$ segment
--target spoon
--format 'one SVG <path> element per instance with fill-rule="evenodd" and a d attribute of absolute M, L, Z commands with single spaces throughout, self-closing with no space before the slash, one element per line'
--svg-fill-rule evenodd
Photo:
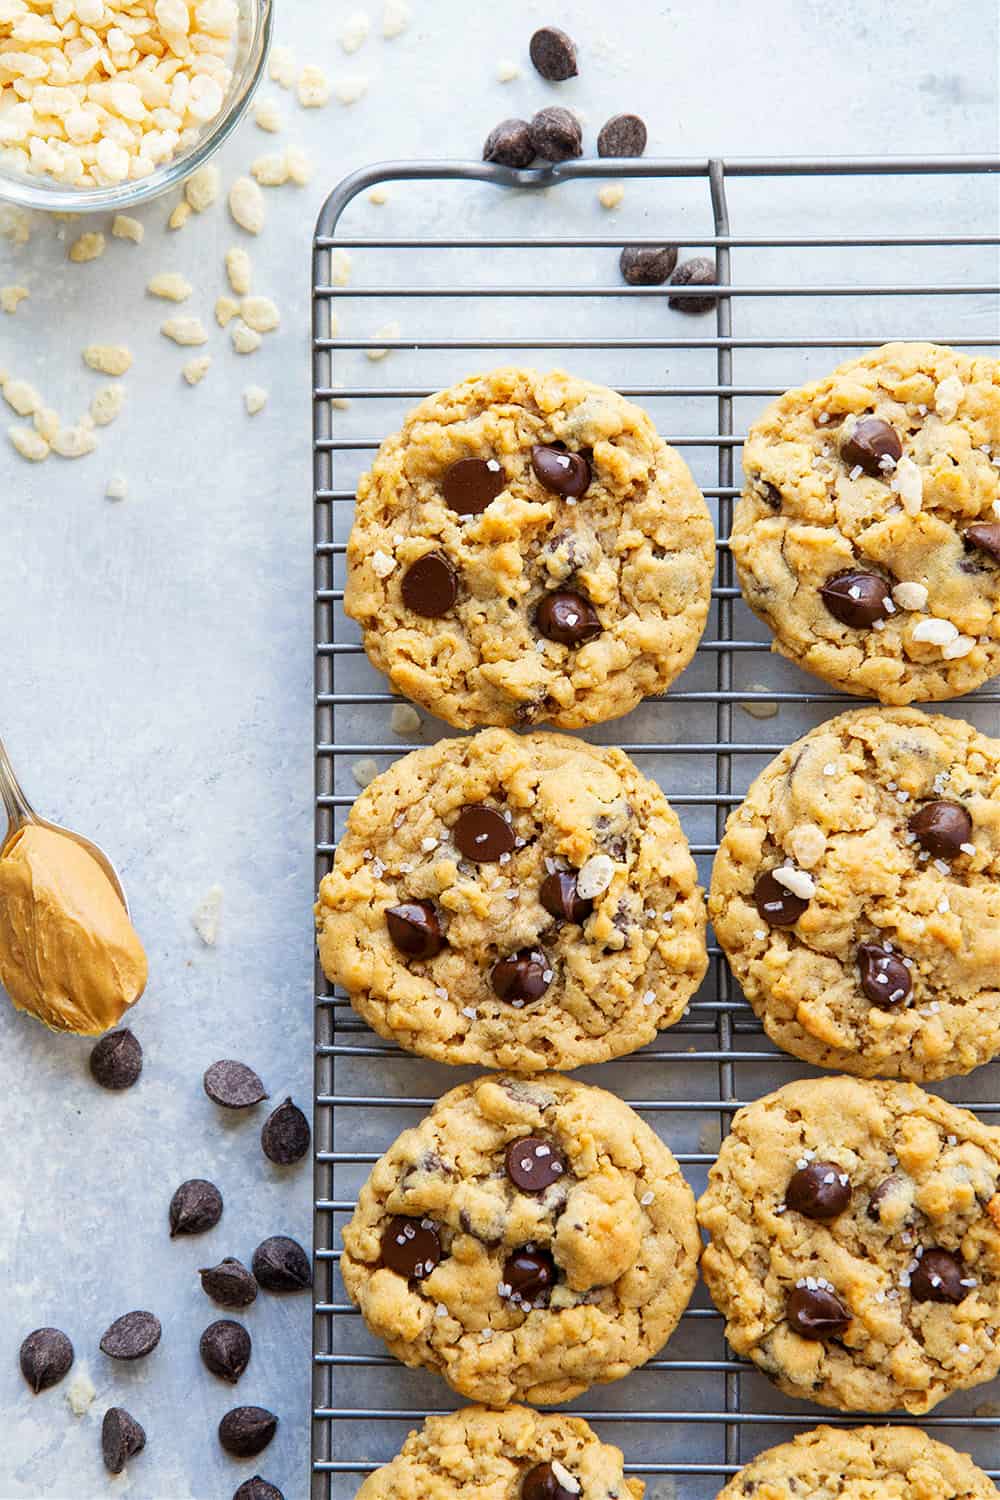
<path fill-rule="evenodd" d="M 89 853 L 106 875 L 130 916 L 128 901 L 117 871 L 104 851 L 91 841 L 76 832 L 42 818 L 34 811 L 17 780 L 2 740 L 0 738 L 0 793 L 8 818 L 8 829 L 0 843 L 0 858 L 14 838 L 26 825 L 36 824 L 73 840 Z"/>

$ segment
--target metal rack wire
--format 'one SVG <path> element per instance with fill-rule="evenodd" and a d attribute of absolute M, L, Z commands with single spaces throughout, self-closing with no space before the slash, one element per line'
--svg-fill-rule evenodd
<path fill-rule="evenodd" d="M 380 766 L 411 748 L 387 733 L 392 694 L 365 662 L 357 635 L 342 613 L 343 558 L 356 477 L 407 407 L 429 391 L 504 360 L 562 362 L 645 403 L 667 440 L 684 451 L 716 515 L 719 544 L 712 614 L 697 659 L 672 692 L 591 737 L 624 746 L 664 787 L 683 820 L 704 879 L 727 816 L 758 769 L 789 740 L 850 702 L 767 654 L 770 639 L 741 603 L 727 546 L 742 431 L 770 395 L 891 338 L 926 338 L 983 353 L 1000 348 L 1000 213 L 996 158 L 897 159 L 601 161 L 519 173 L 480 164 L 394 163 L 356 173 L 332 192 L 319 217 L 313 256 L 317 882 L 326 871 L 354 792 L 351 761 L 374 756 Z M 369 1338 L 338 1283 L 339 1232 L 372 1161 L 442 1093 L 469 1075 L 410 1058 L 370 1033 L 317 971 L 315 1233 L 312 1500 L 344 1500 L 429 1412 L 461 1404 L 435 1376 L 403 1369 Z M 724 1481 L 757 1451 L 819 1421 L 860 1422 L 786 1400 L 724 1346 L 719 1317 L 700 1292 L 664 1354 L 622 1382 L 592 1390 L 574 1406 L 624 1447 L 628 1470 L 646 1477 L 656 1500 L 678 1492 L 655 1486 L 672 1479 L 684 1500 L 711 1500 Z M 639 1054 L 583 1073 L 625 1097 L 663 1133 L 697 1190 L 739 1104 L 810 1070 L 770 1047 L 714 947 L 709 975 L 684 1020 Z M 625 287 L 615 265 L 620 245 L 668 241 L 715 254 L 719 295 L 713 321 L 668 310 L 661 289 Z M 995 1465 L 1000 1391 L 981 1387 L 923 1422 Z M 642 226 L 594 234 L 594 185 L 609 178 L 642 183 Z M 353 227 L 362 195 L 377 184 L 393 184 L 393 223 L 433 222 L 434 232 L 377 237 Z M 994 1065 L 940 1091 L 991 1116 L 1000 1114 L 1000 1067 Z M 996 734 L 1000 692 L 986 689 L 950 708 Z M 372 327 L 375 310 L 398 317 L 400 328 Z M 738 707 L 749 715 L 773 706 L 778 717 L 735 719 Z M 372 347 L 390 356 L 356 372 Z M 350 281 L 335 249 L 356 255 Z"/>

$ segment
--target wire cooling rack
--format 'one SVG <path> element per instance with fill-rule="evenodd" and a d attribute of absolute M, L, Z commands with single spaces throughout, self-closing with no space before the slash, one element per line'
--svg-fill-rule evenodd
<path fill-rule="evenodd" d="M 981 353 L 1000 349 L 998 159 L 587 161 L 535 173 L 476 164 L 396 163 L 356 173 L 332 192 L 319 217 L 313 259 L 316 702 L 316 877 L 324 875 L 357 786 L 351 765 L 371 756 L 381 769 L 410 748 L 390 731 L 391 692 L 364 659 L 356 629 L 342 614 L 343 562 L 356 482 L 379 443 L 425 393 L 499 363 L 562 365 L 642 401 L 668 441 L 682 450 L 711 504 L 720 540 L 712 612 L 697 658 L 670 694 L 589 735 L 622 746 L 663 785 L 684 824 L 705 882 L 726 817 L 756 773 L 783 745 L 848 702 L 768 652 L 769 638 L 741 603 L 727 546 L 742 432 L 770 397 L 890 338 L 923 338 Z M 462 1404 L 435 1375 L 404 1369 L 371 1337 L 345 1298 L 338 1271 L 340 1228 L 371 1165 L 397 1134 L 468 1073 L 412 1058 L 372 1034 L 317 972 L 315 1232 L 312 1500 L 349 1500 L 370 1468 L 388 1460 L 425 1415 Z M 711 1500 L 729 1475 L 761 1450 L 821 1421 L 861 1422 L 788 1400 L 725 1347 L 720 1320 L 701 1288 L 662 1356 L 619 1383 L 594 1388 L 572 1405 L 625 1450 L 628 1470 L 646 1479 L 650 1500 Z M 812 1070 L 770 1046 L 714 947 L 708 976 L 684 1019 L 639 1054 L 580 1073 L 629 1100 L 671 1146 L 697 1192 L 738 1104 Z M 662 289 L 625 287 L 616 268 L 621 245 L 666 242 L 716 258 L 719 295 L 714 314 L 696 316 L 669 309 Z M 921 1424 L 996 1466 L 1000 1383 L 951 1399 Z M 993 1118 L 1000 1114 L 1000 1065 L 939 1090 Z M 1000 730 L 1000 693 L 987 689 L 948 708 L 995 734 Z M 597 202 L 597 189 L 613 180 L 626 188 L 613 220 Z M 453 731 L 426 720 L 419 743 Z M 392 235 L 370 232 L 375 217 Z"/>

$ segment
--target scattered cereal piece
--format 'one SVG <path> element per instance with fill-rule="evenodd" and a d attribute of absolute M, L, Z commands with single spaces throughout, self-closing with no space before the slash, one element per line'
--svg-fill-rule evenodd
<path fill-rule="evenodd" d="M 111 233 L 113 237 L 130 241 L 137 244 L 142 244 L 144 237 L 144 226 L 142 222 L 131 216 L 118 213 L 113 220 L 111 228 Z"/>
<path fill-rule="evenodd" d="M 42 406 L 32 414 L 32 419 L 35 429 L 39 434 L 50 446 L 58 433 L 61 425 L 58 413 L 52 407 Z"/>
<path fill-rule="evenodd" d="M 341 410 L 345 410 L 349 409 L 350 403 L 348 399 L 342 396 L 335 395 L 330 397 L 330 405 L 335 408 Z M 335 390 L 343 389 L 343 382 L 333 382 L 332 388 Z"/>
<path fill-rule="evenodd" d="M 193 289 L 190 283 L 181 274 L 174 272 L 158 273 L 152 277 L 147 284 L 146 290 L 150 295 L 177 303 L 187 300 L 190 296 Z"/>
<path fill-rule="evenodd" d="M 920 611 L 926 607 L 929 596 L 929 589 L 924 585 L 916 582 L 904 581 L 896 585 L 892 590 L 893 599 L 900 608 L 910 611 Z"/>
<path fill-rule="evenodd" d="M 127 481 L 122 475 L 109 477 L 105 490 L 105 497 L 112 501 L 121 501 L 126 498 L 128 491 Z"/>
<path fill-rule="evenodd" d="M 323 70 L 317 64 L 306 64 L 301 70 L 297 85 L 297 96 L 300 104 L 305 108 L 323 108 L 330 100 L 330 87 L 329 82 Z"/>
<path fill-rule="evenodd" d="M 390 576 L 397 566 L 397 559 L 381 549 L 376 548 L 372 555 L 371 562 L 372 570 L 379 578 L 384 579 Z"/>
<path fill-rule="evenodd" d="M 80 1417 L 86 1414 L 96 1397 L 97 1392 L 85 1361 L 80 1366 L 66 1389 L 65 1398 L 74 1416 Z"/>
<path fill-rule="evenodd" d="M 368 201 L 374 205 L 381 206 L 387 202 L 389 196 L 388 191 L 384 186 L 379 186 L 372 189 L 368 195 Z"/>
<path fill-rule="evenodd" d="M 912 629 L 912 639 L 916 642 L 927 643 L 943 647 L 953 643 L 959 638 L 959 632 L 956 626 L 950 621 L 943 619 L 932 618 L 918 622 Z"/>
<path fill-rule="evenodd" d="M 423 722 L 417 710 L 411 705 L 407 703 L 398 703 L 393 706 L 390 717 L 391 728 L 394 733 L 405 738 L 411 738 L 421 732 Z"/>
<path fill-rule="evenodd" d="M 206 343 L 208 336 L 199 318 L 192 316 L 185 316 L 167 319 L 161 326 L 161 334 L 179 345 L 186 346 L 196 346 Z"/>
<path fill-rule="evenodd" d="M 10 440 L 16 451 L 24 458 L 33 462 L 40 462 L 48 457 L 51 445 L 32 428 L 12 426 L 7 430 Z"/>
<path fill-rule="evenodd" d="M 218 885 L 213 885 L 199 903 L 192 915 L 192 923 L 198 936 L 207 947 L 216 946 L 219 930 L 223 899 L 223 888 Z"/>
<path fill-rule="evenodd" d="M 251 288 L 252 269 L 250 258 L 247 252 L 241 248 L 233 248 L 226 253 L 225 262 L 227 276 L 232 290 L 235 295 L 241 297 L 248 294 Z"/>
<path fill-rule="evenodd" d="M 624 186 L 619 182 L 602 186 L 598 194 L 600 205 L 610 211 L 620 205 L 624 197 Z"/>
<path fill-rule="evenodd" d="M 333 284 L 340 287 L 348 286 L 351 278 L 352 263 L 350 253 L 344 249 L 335 248 L 331 255 L 331 273 Z"/>
<path fill-rule="evenodd" d="M 271 187 L 281 186 L 288 180 L 289 174 L 287 153 L 269 153 L 257 157 L 251 165 L 250 171 L 256 182 L 262 186 Z"/>
<path fill-rule="evenodd" d="M 282 127 L 282 122 L 280 113 L 276 103 L 269 99 L 257 99 L 254 108 L 254 120 L 259 128 L 269 133 L 278 133 Z"/>
<path fill-rule="evenodd" d="M 212 164 L 205 164 L 192 173 L 185 183 L 185 198 L 192 209 L 198 213 L 204 212 L 218 199 L 221 183 L 219 168 Z"/>
<path fill-rule="evenodd" d="M 4 380 L 2 387 L 3 396 L 9 406 L 20 416 L 29 416 L 43 406 L 42 398 L 35 388 L 27 381 L 11 377 Z"/>
<path fill-rule="evenodd" d="M 499 82 L 507 83 L 517 80 L 521 75 L 521 68 L 515 61 L 508 59 L 502 59 L 497 63 L 496 75 Z"/>
<path fill-rule="evenodd" d="M 266 406 L 269 392 L 256 384 L 246 387 L 243 393 L 244 404 L 248 415 L 253 416 L 259 413 Z"/>
<path fill-rule="evenodd" d="M 961 378 L 956 375 L 950 375 L 937 384 L 935 391 L 935 411 L 942 421 L 951 422 L 957 413 L 965 394 L 965 389 Z"/>
<path fill-rule="evenodd" d="M 205 376 L 212 363 L 211 356 L 207 355 L 192 357 L 182 368 L 182 375 L 186 383 L 193 387 L 200 383 Z"/>
<path fill-rule="evenodd" d="M 289 89 L 294 85 L 297 71 L 293 52 L 288 46 L 277 45 L 272 48 L 270 57 L 269 72 L 269 77 L 282 88 Z"/>
<path fill-rule="evenodd" d="M 24 210 L 14 205 L 0 203 L 0 236 L 16 246 L 28 243 L 31 233 L 31 216 Z"/>
<path fill-rule="evenodd" d="M 117 377 L 127 372 L 133 361 L 131 353 L 127 347 L 119 345 L 89 345 L 82 351 L 85 363 L 93 370 L 106 375 Z"/>
<path fill-rule="evenodd" d="M 368 38 L 370 27 L 370 20 L 368 14 L 363 11 L 355 11 L 348 15 L 339 36 L 339 41 L 342 48 L 347 54 L 352 54 L 358 50 Z"/>
<path fill-rule="evenodd" d="M 85 232 L 78 237 L 69 248 L 68 257 L 71 262 L 78 263 L 84 263 L 92 261 L 100 257 L 104 253 L 106 246 L 105 236 L 99 232 Z"/>
<path fill-rule="evenodd" d="M 391 321 L 376 329 L 373 336 L 375 339 L 398 340 L 401 335 L 401 328 L 398 322 Z M 379 361 L 385 358 L 391 351 L 387 348 L 379 346 L 369 348 L 365 351 L 367 358 L 372 361 Z"/>
<path fill-rule="evenodd" d="M 354 763 L 351 768 L 352 774 L 359 787 L 365 788 L 379 775 L 379 769 L 376 761 L 369 756 Z"/>
<path fill-rule="evenodd" d="M 239 302 L 233 298 L 222 294 L 216 301 L 214 310 L 217 324 L 224 329 L 239 312 Z"/>
<path fill-rule="evenodd" d="M 265 220 L 264 200 L 258 185 L 252 178 L 241 176 L 234 182 L 229 194 L 229 208 L 231 216 L 237 224 L 249 233 L 255 235 L 259 234 L 263 228 Z"/>
<path fill-rule="evenodd" d="M 408 0 L 385 0 L 383 12 L 382 31 L 383 38 L 390 40 L 397 38 L 407 29 L 411 19 L 411 12 Z"/>
<path fill-rule="evenodd" d="M 234 324 L 231 336 L 233 349 L 240 355 L 248 355 L 254 353 L 260 346 L 262 342 L 261 334 L 249 328 L 241 319 Z"/>
<path fill-rule="evenodd" d="M 0 306 L 5 314 L 14 314 L 20 302 L 28 298 L 30 294 L 28 287 L 18 284 L 11 284 L 0 288 Z"/>
<path fill-rule="evenodd" d="M 98 426 L 107 426 L 119 416 L 124 404 L 125 394 L 124 387 L 120 384 L 103 387 L 93 396 L 90 407 L 90 413 L 93 420 Z"/>
<path fill-rule="evenodd" d="M 773 701 L 754 700 L 740 701 L 740 707 L 753 718 L 763 720 L 775 717 L 778 712 L 778 704 Z M 756 693 L 766 693 L 771 690 L 766 683 L 755 682 L 747 684 L 747 690 Z"/>
<path fill-rule="evenodd" d="M 169 229 L 175 231 L 180 229 L 188 222 L 192 212 L 191 206 L 185 199 L 176 204 L 167 221 Z"/>
<path fill-rule="evenodd" d="M 94 451 L 97 445 L 96 436 L 91 428 L 81 423 L 61 428 L 51 442 L 51 450 L 63 458 L 76 459 L 87 455 Z"/>
<path fill-rule="evenodd" d="M 334 94 L 339 103 L 345 106 L 350 106 L 359 101 L 368 90 L 369 82 L 367 75 L 347 75 L 335 81 Z"/>
<path fill-rule="evenodd" d="M 280 325 L 280 313 L 275 303 L 269 298 L 262 296 L 244 297 L 240 305 L 240 313 L 247 326 L 258 333 L 272 332 Z"/>
<path fill-rule="evenodd" d="M 296 186 L 307 186 L 311 180 L 313 175 L 313 165 L 306 152 L 301 147 L 288 147 L 285 157 L 289 180 Z"/>
<path fill-rule="evenodd" d="M 796 896 L 803 900 L 809 901 L 815 896 L 817 887 L 814 880 L 806 871 L 790 866 L 778 866 L 772 872 L 773 878 L 782 886 Z"/>

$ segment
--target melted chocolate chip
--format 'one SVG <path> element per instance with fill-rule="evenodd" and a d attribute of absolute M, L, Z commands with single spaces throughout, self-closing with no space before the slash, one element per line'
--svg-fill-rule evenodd
<path fill-rule="evenodd" d="M 958 1304 L 967 1296 L 972 1288 L 962 1284 L 966 1269 L 958 1256 L 944 1249 L 934 1248 L 926 1250 L 911 1274 L 910 1285 L 911 1294 L 914 1300 Z"/>
<path fill-rule="evenodd" d="M 678 248 L 674 245 L 657 246 L 625 246 L 621 252 L 619 265 L 622 277 L 628 284 L 645 286 L 662 285 L 667 281 L 677 264 Z"/>
<path fill-rule="evenodd" d="M 219 1442 L 225 1451 L 235 1457 L 243 1458 L 256 1456 L 271 1442 L 278 1425 L 278 1418 L 268 1410 L 255 1406 L 244 1406 L 233 1409 L 221 1419 L 218 1429 Z"/>
<path fill-rule="evenodd" d="M 829 1161 L 813 1161 L 793 1174 L 786 1189 L 785 1202 L 788 1208 L 816 1221 L 827 1222 L 842 1214 L 851 1202 L 851 1182 L 839 1166 Z"/>
<path fill-rule="evenodd" d="M 888 618 L 892 614 L 890 588 L 880 575 L 860 570 L 851 570 L 834 575 L 825 582 L 820 591 L 822 600 L 830 614 L 841 623 L 853 628 L 870 628 L 875 621 Z"/>
<path fill-rule="evenodd" d="M 399 952 L 410 958 L 427 959 L 434 957 L 445 946 L 436 909 L 431 901 L 421 900 L 401 904 L 387 909 L 385 915 L 390 939 Z"/>
<path fill-rule="evenodd" d="M 962 852 L 962 845 L 970 843 L 972 838 L 973 825 L 971 816 L 965 807 L 953 801 L 941 800 L 924 804 L 912 815 L 908 825 L 921 847 L 937 858 L 951 860 Z"/>
<path fill-rule="evenodd" d="M 437 1227 L 429 1220 L 397 1215 L 390 1219 L 381 1236 L 381 1256 L 383 1265 L 400 1275 L 416 1280 L 421 1280 L 430 1274 L 443 1257 Z"/>
<path fill-rule="evenodd" d="M 111 1358 L 130 1361 L 145 1357 L 156 1348 L 160 1340 L 162 1331 L 159 1319 L 149 1311 L 133 1311 L 122 1316 L 113 1322 L 100 1340 L 100 1350 Z"/>
<path fill-rule="evenodd" d="M 902 1180 L 897 1174 L 891 1174 L 877 1185 L 872 1192 L 867 1209 L 867 1216 L 873 1223 L 881 1223 L 881 1206 L 884 1201 L 900 1188 Z"/>
<path fill-rule="evenodd" d="M 547 1250 L 522 1248 L 512 1253 L 505 1262 L 503 1270 L 503 1281 L 511 1290 L 511 1295 L 529 1303 L 538 1303 L 541 1298 L 547 1299 L 547 1295 L 556 1280 L 556 1267 L 552 1256 Z"/>
<path fill-rule="evenodd" d="M 35 1394 L 52 1387 L 64 1378 L 74 1362 L 74 1350 L 71 1341 L 61 1330 L 51 1327 L 42 1327 L 31 1332 L 20 1345 L 19 1358 L 21 1373 Z"/>
<path fill-rule="evenodd" d="M 599 132 L 597 144 L 599 157 L 624 158 L 641 157 L 646 149 L 648 135 L 646 125 L 640 117 L 632 113 L 622 113 L 614 116 L 607 120 Z"/>
<path fill-rule="evenodd" d="M 862 990 L 871 1003 L 882 1009 L 887 1010 L 906 1001 L 912 990 L 912 974 L 900 958 L 876 944 L 860 944 L 858 950 L 858 962 Z"/>
<path fill-rule="evenodd" d="M 786 1314 L 790 1329 L 809 1340 L 819 1340 L 830 1337 L 837 1337 L 847 1329 L 851 1320 L 849 1312 L 833 1293 L 820 1287 L 812 1288 L 804 1286 L 794 1288 L 788 1298 Z"/>
<path fill-rule="evenodd" d="M 107 1410 L 103 1418 L 101 1439 L 102 1455 L 105 1466 L 112 1475 L 121 1473 L 129 1459 L 143 1450 L 146 1442 L 146 1434 L 143 1428 L 124 1408 L 112 1407 Z"/>
<path fill-rule="evenodd" d="M 594 607 L 581 595 L 572 591 L 558 591 L 547 595 L 540 601 L 535 614 L 535 624 L 539 632 L 545 639 L 568 646 L 578 646 L 601 634 L 602 627 Z"/>
<path fill-rule="evenodd" d="M 483 804 L 475 804 L 464 807 L 452 829 L 452 838 L 462 857 L 477 863 L 490 863 L 498 861 L 502 855 L 512 853 L 515 848 L 515 835 L 511 824 L 497 811 Z"/>
<path fill-rule="evenodd" d="M 575 498 L 582 496 L 591 482 L 591 472 L 589 463 L 581 454 L 566 451 L 559 447 L 536 444 L 531 448 L 531 461 L 536 477 L 547 490 L 560 495 Z"/>
<path fill-rule="evenodd" d="M 526 1003 L 539 999 L 551 982 L 552 975 L 546 955 L 538 949 L 525 948 L 513 955 L 496 963 L 491 971 L 491 981 L 494 992 L 502 1000 L 512 1003 Z"/>
<path fill-rule="evenodd" d="M 545 910 L 556 919 L 574 923 L 582 924 L 593 911 L 593 901 L 577 894 L 577 875 L 567 872 L 555 872 L 547 877 L 540 888 L 539 899 Z"/>
<path fill-rule="evenodd" d="M 403 601 L 412 612 L 427 618 L 437 618 L 446 614 L 454 604 L 457 597 L 458 583 L 456 570 L 442 551 L 433 551 L 424 555 L 409 566 L 402 577 L 401 590 Z"/>
<path fill-rule="evenodd" d="M 522 1191 L 531 1193 L 544 1191 L 564 1175 L 566 1167 L 565 1159 L 561 1152 L 549 1142 L 541 1138 L 528 1136 L 510 1143 L 505 1154 L 505 1166 L 507 1174 L 513 1184 Z"/>
<path fill-rule="evenodd" d="M 505 489 L 507 481 L 505 472 L 497 460 L 469 457 L 455 462 L 446 470 L 442 479 L 442 489 L 445 501 L 449 508 L 461 515 L 479 514 Z"/>
<path fill-rule="evenodd" d="M 884 421 L 874 416 L 860 418 L 841 445 L 841 458 L 850 470 L 859 465 L 865 473 L 872 477 L 885 477 L 902 455 L 902 446 L 900 438 L 894 428 Z M 882 465 L 882 459 L 892 459 L 892 464 Z"/>
<path fill-rule="evenodd" d="M 529 44 L 529 55 L 533 65 L 542 78 L 551 82 L 564 81 L 577 75 L 577 57 L 575 44 L 565 32 L 556 27 L 547 26 L 534 31 Z"/>
<path fill-rule="evenodd" d="M 568 110 L 555 105 L 539 110 L 532 118 L 530 125 L 531 141 L 536 155 L 549 162 L 554 163 L 582 156 L 582 132 L 579 120 Z"/>
<path fill-rule="evenodd" d="M 775 511 L 780 511 L 783 501 L 781 490 L 768 481 L 757 481 L 762 487 L 764 492 L 763 497 L 767 505 Z"/>
<path fill-rule="evenodd" d="M 536 1465 L 527 1472 L 522 1480 L 520 1494 L 522 1500 L 579 1500 L 579 1491 L 573 1492 L 562 1485 L 557 1477 L 552 1464 L 544 1462 Z"/>
<path fill-rule="evenodd" d="M 794 894 L 779 883 L 771 872 L 764 872 L 757 878 L 754 888 L 754 899 L 757 910 L 762 919 L 772 926 L 782 927 L 794 925 L 804 913 L 809 904 L 807 900 Z"/>
<path fill-rule="evenodd" d="M 963 534 L 962 539 L 967 550 L 975 550 L 983 552 L 996 561 L 1000 563 L 1000 522 L 995 523 L 977 523 L 967 528 Z"/>
<path fill-rule="evenodd" d="M 516 118 L 507 118 L 492 129 L 486 139 L 483 149 L 483 160 L 519 169 L 530 166 L 535 157 L 535 148 L 532 138 L 531 127 L 527 121 Z"/>

